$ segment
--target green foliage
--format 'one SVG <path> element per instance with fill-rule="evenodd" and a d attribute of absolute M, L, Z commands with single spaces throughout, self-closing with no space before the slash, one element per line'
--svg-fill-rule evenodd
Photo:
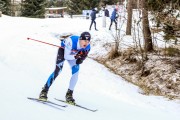
<path fill-rule="evenodd" d="M 148 0 L 148 7 L 150 8 L 148 8 L 154 15 L 155 16 L 154 19 L 157 24 L 158 28 L 161 24 L 163 26 L 163 30 L 165 34 L 164 36 L 163 36 L 166 41 L 173 40 L 171 39 L 175 40 L 177 39 L 175 35 L 175 31 L 178 31 L 178 23 L 176 22 L 177 20 L 177 18 L 179 14 L 180 13 L 176 14 L 178 11 L 180 7 L 180 0 Z"/>
<path fill-rule="evenodd" d="M 149 10 L 161 12 L 162 11 L 168 6 L 170 6 L 170 3 L 172 5 L 174 9 L 179 9 L 180 3 L 180 1 L 178 0 L 148 0 L 148 2 Z"/>
<path fill-rule="evenodd" d="M 121 1 L 122 2 L 124 0 L 102 0 L 103 2 L 104 3 L 110 5 L 116 4 L 117 2 Z"/>
<path fill-rule="evenodd" d="M 97 8 L 101 7 L 101 4 L 108 4 L 110 5 L 115 4 L 120 0 L 64 0 L 65 7 L 66 5 L 68 8 L 68 12 L 73 12 L 75 14 L 81 14 L 82 12 L 82 10 L 91 10 L 93 8 L 97 7 Z"/>
<path fill-rule="evenodd" d="M 47 7 L 62 7 L 64 5 L 64 1 L 63 0 L 59 1 L 61 0 L 49 0 L 51 1 L 47 1 Z"/>
<path fill-rule="evenodd" d="M 45 13 L 46 1 L 47 0 L 26 0 L 22 3 L 21 16 L 27 17 L 40 18 L 44 18 Z"/>
<path fill-rule="evenodd" d="M 164 29 L 165 34 L 164 37 L 165 40 L 175 39 L 175 33 L 173 28 L 174 27 L 168 24 L 165 24 Z"/>
<path fill-rule="evenodd" d="M 10 0 L 0 0 L 0 11 L 2 11 L 2 13 L 7 15 L 11 15 L 10 4 Z"/>
<path fill-rule="evenodd" d="M 176 48 L 170 47 L 169 47 L 165 49 L 165 54 L 169 56 L 180 56 L 180 50 Z"/>
<path fill-rule="evenodd" d="M 164 3 L 162 2 L 165 0 L 148 0 L 148 5 L 150 10 L 155 11 L 159 11 L 159 12 L 163 10 L 165 7 Z"/>
<path fill-rule="evenodd" d="M 5 3 L 5 1 L 1 0 L 0 3 L 0 11 L 4 11 Z"/>
<path fill-rule="evenodd" d="M 82 10 L 89 10 L 95 7 L 98 7 L 98 5 L 100 1 L 101 0 L 65 0 L 65 4 L 68 8 L 68 12 L 73 12 L 75 14 L 81 14 L 82 12 Z"/>

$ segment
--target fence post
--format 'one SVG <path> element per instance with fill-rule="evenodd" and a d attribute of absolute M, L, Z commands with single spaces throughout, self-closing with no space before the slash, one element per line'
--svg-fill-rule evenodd
<path fill-rule="evenodd" d="M 105 10 L 105 6 L 103 6 L 102 10 L 103 8 L 102 13 L 103 11 L 102 16 L 102 21 L 103 19 L 102 26 L 105 27 L 106 27 L 106 19 Z"/>

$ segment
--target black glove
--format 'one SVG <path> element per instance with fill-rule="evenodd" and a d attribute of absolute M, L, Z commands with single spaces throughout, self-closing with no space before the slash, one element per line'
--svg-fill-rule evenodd
<path fill-rule="evenodd" d="M 87 56 L 88 52 L 86 51 L 80 51 L 75 55 L 75 59 L 77 59 L 81 58 L 83 61 Z"/>
<path fill-rule="evenodd" d="M 78 59 L 82 57 L 82 55 L 81 54 L 77 54 L 74 56 L 76 60 L 77 59 Z"/>
<path fill-rule="evenodd" d="M 79 58 L 76 60 L 76 64 L 80 64 L 84 62 L 83 61 L 81 58 Z"/>

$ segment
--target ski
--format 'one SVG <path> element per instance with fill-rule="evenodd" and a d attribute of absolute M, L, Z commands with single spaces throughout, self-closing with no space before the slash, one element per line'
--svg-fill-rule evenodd
<path fill-rule="evenodd" d="M 96 109 L 90 109 L 86 107 L 82 106 L 78 104 L 71 104 L 69 103 L 64 100 L 59 99 L 55 98 L 54 97 L 55 100 L 69 104 L 73 106 L 75 106 L 89 111 L 96 112 L 98 110 Z"/>
<path fill-rule="evenodd" d="M 61 105 L 48 100 L 47 101 L 38 99 L 39 98 L 34 98 L 28 97 L 29 100 L 31 100 L 41 103 L 46 104 L 50 103 L 49 104 L 61 107 L 67 107 L 67 105 Z"/>

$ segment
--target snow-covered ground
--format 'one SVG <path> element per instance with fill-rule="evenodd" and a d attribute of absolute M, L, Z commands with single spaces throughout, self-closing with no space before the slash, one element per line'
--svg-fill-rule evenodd
<path fill-rule="evenodd" d="M 0 120 L 36 120 L 40 119 L 47 120 L 56 120 L 60 119 L 65 120 L 111 120 L 109 119 L 118 120 L 130 120 L 134 119 L 139 120 L 180 120 L 180 105 L 179 101 L 169 101 L 161 97 L 153 96 L 146 96 L 139 93 L 140 92 L 139 88 L 129 83 L 128 83 L 119 76 L 115 75 L 102 65 L 89 58 L 81 65 L 79 80 L 74 92 L 74 97 L 79 104 L 94 109 L 99 109 L 95 113 L 71 106 L 70 105 L 66 108 L 58 109 L 34 102 L 27 99 L 27 97 L 38 97 L 41 89 L 52 71 L 54 70 L 57 51 L 57 48 L 52 46 L 28 40 L 27 37 L 33 38 L 54 44 L 60 45 L 59 36 L 65 33 L 69 33 L 78 34 L 89 29 L 90 20 L 76 18 L 76 19 L 65 18 L 49 19 L 41 19 L 10 17 L 3 15 L 0 19 L 0 76 L 0 93 L 1 97 L 0 102 Z M 110 33 L 114 31 L 108 31 L 109 21 L 107 19 L 107 28 L 102 28 L 102 18 L 97 18 L 97 24 L 99 31 L 93 30 L 89 32 L 92 34 L 92 48 L 91 55 L 96 54 L 103 54 L 104 50 L 101 44 L 114 41 Z M 65 63 L 64 68 L 62 72 L 51 87 L 48 96 L 50 100 L 60 104 L 64 104 L 54 100 L 54 98 L 64 99 L 65 94 L 67 90 L 71 72 L 67 63 Z"/>

